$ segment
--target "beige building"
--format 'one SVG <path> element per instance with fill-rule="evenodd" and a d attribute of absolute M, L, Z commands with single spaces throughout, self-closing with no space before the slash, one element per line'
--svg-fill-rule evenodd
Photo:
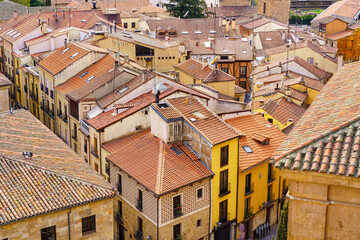
<path fill-rule="evenodd" d="M 0 234 L 2 239 L 69 239 L 112 239 L 113 231 L 113 202 L 116 191 L 69 148 L 54 134 L 35 118 L 28 110 L 15 110 L 12 114 L 7 111 L 0 113 L 0 163 L 1 169 L 8 169 L 0 172 L 0 178 L 5 180 L 0 201 L 6 203 L 2 208 L 0 224 Z"/>
<path fill-rule="evenodd" d="M 289 190 L 288 195 L 289 201 L 287 239 L 357 239 L 360 231 L 356 226 L 360 209 L 358 204 L 360 199 L 359 190 L 358 169 L 360 141 L 359 118 L 359 109 L 357 105 L 360 99 L 357 93 L 359 89 L 357 84 L 359 80 L 357 73 L 360 63 L 346 65 L 332 77 L 309 108 L 272 157 L 276 167 L 280 169 L 280 175 L 289 180 Z"/>
<path fill-rule="evenodd" d="M 4 74 L 0 73 L 0 112 L 10 110 L 9 93 L 10 86 L 13 84 Z"/>
<path fill-rule="evenodd" d="M 261 0 L 257 2 L 258 10 L 258 14 L 273 18 L 280 22 L 284 23 L 288 23 L 289 22 L 290 14 L 290 5 L 291 1 L 289 0 L 271 0 L 269 1 L 265 0 Z"/>

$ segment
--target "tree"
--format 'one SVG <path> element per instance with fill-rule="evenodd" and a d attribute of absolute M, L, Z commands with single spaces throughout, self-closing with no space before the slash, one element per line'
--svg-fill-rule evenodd
<path fill-rule="evenodd" d="M 285 202 L 282 210 L 281 211 L 280 216 L 280 220 L 279 225 L 277 231 L 277 235 L 276 239 L 279 240 L 287 240 L 287 232 L 288 214 L 288 200 L 285 200 Z"/>
<path fill-rule="evenodd" d="M 202 18 L 204 17 L 204 13 L 207 8 L 207 6 L 205 0 L 170 0 L 169 3 L 165 3 L 164 5 L 167 9 L 168 12 L 172 15 L 176 17 L 185 18 Z"/>
<path fill-rule="evenodd" d="M 43 2 L 42 2 L 39 0 L 30 0 L 30 5 L 31 7 L 38 6 L 43 6 Z"/>

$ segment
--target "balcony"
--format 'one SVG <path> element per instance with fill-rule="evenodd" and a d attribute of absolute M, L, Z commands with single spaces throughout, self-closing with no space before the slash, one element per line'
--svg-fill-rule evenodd
<path fill-rule="evenodd" d="M 142 200 L 137 199 L 136 202 L 136 208 L 140 211 L 144 210 L 143 209 L 143 204 Z"/>
<path fill-rule="evenodd" d="M 253 214 L 253 207 L 249 207 L 251 208 L 245 208 L 244 213 L 244 219 L 246 219 L 252 216 Z"/>
<path fill-rule="evenodd" d="M 270 183 L 274 181 L 275 181 L 276 177 L 275 178 L 276 174 L 274 170 L 273 169 L 270 173 L 269 171 L 268 178 L 268 183 Z"/>
<path fill-rule="evenodd" d="M 91 154 L 93 154 L 97 159 L 98 157 L 98 152 L 97 148 L 94 148 L 94 146 L 91 146 Z"/>
<path fill-rule="evenodd" d="M 27 93 L 28 91 L 28 89 L 26 85 L 24 85 L 24 92 Z"/>
<path fill-rule="evenodd" d="M 224 214 L 226 215 L 220 216 L 219 217 L 219 222 L 224 223 L 228 221 L 228 216 L 230 216 L 230 213 L 228 212 L 226 213 Z"/>
<path fill-rule="evenodd" d="M 41 90 L 42 91 L 44 91 L 44 87 L 42 83 L 40 84 Z"/>
<path fill-rule="evenodd" d="M 179 217 L 183 215 L 182 208 L 182 207 L 178 205 L 177 207 L 173 208 L 173 212 L 174 218 L 175 218 Z"/>
<path fill-rule="evenodd" d="M 80 121 L 81 125 L 81 128 L 80 128 L 82 132 L 88 136 L 89 136 L 89 133 L 90 129 L 88 124 L 83 120 Z"/>
<path fill-rule="evenodd" d="M 118 184 L 117 187 L 117 191 L 118 189 L 119 194 L 122 194 L 122 184 Z"/>
<path fill-rule="evenodd" d="M 230 183 L 228 183 L 228 184 L 224 186 L 220 186 L 220 190 L 219 197 L 225 196 L 226 195 L 230 193 Z"/>
<path fill-rule="evenodd" d="M 254 192 L 254 183 L 249 184 L 251 185 L 246 185 L 245 188 L 245 196 L 249 195 Z"/>
<path fill-rule="evenodd" d="M 143 232 L 140 230 L 135 228 L 134 233 L 135 231 L 134 236 L 134 238 L 137 240 L 143 240 Z"/>
<path fill-rule="evenodd" d="M 115 213 L 115 220 L 118 224 L 122 225 L 123 224 L 122 215 L 123 214 L 118 213 L 120 212 L 114 211 Z"/>
<path fill-rule="evenodd" d="M 45 92 L 48 96 L 49 92 L 48 87 L 45 87 Z"/>
<path fill-rule="evenodd" d="M 53 91 L 53 90 L 50 90 L 50 96 L 53 100 L 54 98 L 53 94 L 54 96 Z"/>

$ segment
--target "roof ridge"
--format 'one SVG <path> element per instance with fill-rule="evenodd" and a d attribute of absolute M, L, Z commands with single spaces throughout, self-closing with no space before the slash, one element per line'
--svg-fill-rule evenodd
<path fill-rule="evenodd" d="M 97 184 L 87 181 L 74 177 L 68 175 L 63 173 L 60 173 L 56 171 L 40 166 L 35 165 L 32 163 L 31 163 L 21 160 L 10 158 L 3 155 L 0 155 L 0 157 L 9 161 L 13 161 L 18 163 L 20 164 L 27 165 L 36 169 L 40 169 L 38 170 L 43 171 L 53 174 L 58 175 L 62 177 L 65 177 L 72 180 L 76 181 L 80 183 L 87 184 L 97 187 L 103 188 L 104 189 L 113 190 L 115 189 L 107 187 Z"/>

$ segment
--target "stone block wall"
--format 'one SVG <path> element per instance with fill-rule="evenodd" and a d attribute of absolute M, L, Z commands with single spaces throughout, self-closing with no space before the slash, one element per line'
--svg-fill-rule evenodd
<path fill-rule="evenodd" d="M 285 23 L 289 22 L 290 12 L 290 0 L 259 0 L 258 3 L 258 14 L 270 17 L 275 19 L 280 22 Z"/>

